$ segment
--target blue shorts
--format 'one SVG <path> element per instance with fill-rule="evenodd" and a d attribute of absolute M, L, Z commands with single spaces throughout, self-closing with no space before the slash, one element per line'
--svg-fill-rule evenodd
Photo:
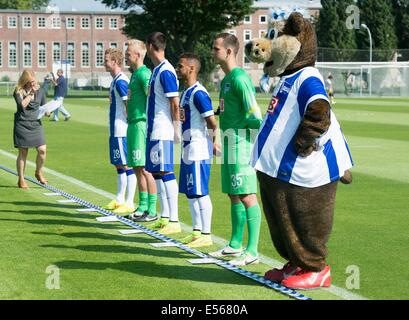
<path fill-rule="evenodd" d="M 179 187 L 179 192 L 187 195 L 188 196 L 204 196 L 209 194 L 209 186 L 210 174 L 211 160 L 203 160 L 199 161 L 192 161 L 187 164 L 182 161 L 180 168 Z"/>
<path fill-rule="evenodd" d="M 173 156 L 174 142 L 171 140 L 151 140 L 147 139 L 146 156 L 146 161 L 145 170 L 152 173 L 163 172 L 174 172 L 174 163 Z"/>
<path fill-rule="evenodd" d="M 127 144 L 126 137 L 110 137 L 109 140 L 109 144 L 110 160 L 111 164 L 116 165 L 114 166 L 123 165 L 127 165 Z"/>

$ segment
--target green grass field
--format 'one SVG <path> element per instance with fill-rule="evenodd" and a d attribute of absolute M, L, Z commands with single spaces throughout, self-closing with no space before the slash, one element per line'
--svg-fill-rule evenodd
<path fill-rule="evenodd" d="M 95 220 L 98 214 L 76 212 L 77 205 L 57 203 L 55 198 L 42 195 L 46 190 L 30 183 L 30 190 L 24 191 L 16 188 L 17 177 L 0 170 L 0 299 L 262 299 L 289 299 L 275 291 L 215 265 L 198 266 L 189 264 L 185 259 L 196 258 L 182 250 L 153 248 L 149 243 L 158 241 L 146 235 L 119 235 L 118 229 L 127 228 L 119 223 L 100 223 Z M 409 99 L 386 99 L 338 99 L 334 109 L 349 143 L 355 165 L 353 169 L 354 180 L 351 186 L 339 185 L 337 196 L 334 228 L 329 243 L 329 263 L 332 269 L 332 289 L 302 292 L 313 299 L 335 299 L 356 298 L 379 299 L 409 299 L 408 234 L 409 216 L 408 212 L 409 176 Z M 50 184 L 86 200 L 102 206 L 110 200 L 108 195 L 116 192 L 116 172 L 109 163 L 108 153 L 107 100 L 95 98 L 70 99 L 65 104 L 72 114 L 72 121 L 56 123 L 44 120 L 48 152 L 46 167 L 52 170 L 46 174 Z M 228 239 L 230 232 L 229 201 L 220 191 L 220 165 L 213 165 L 210 190 L 213 203 L 213 234 L 221 239 Z M 12 98 L 0 98 L 0 164 L 15 170 L 15 161 L 10 154 L 16 155 L 12 138 L 14 103 Z M 263 216 L 259 247 L 265 262 L 282 261 L 273 248 Z M 60 270 L 60 290 L 47 289 L 47 268 L 55 264 Z M 191 224 L 186 198 L 180 195 L 180 219 L 187 225 Z M 245 268 L 261 275 L 271 267 L 264 263 Z M 351 288 L 351 267 L 359 271 L 359 278 L 354 278 L 355 288 Z M 269 96 L 259 95 L 258 100 L 263 109 L 268 105 Z M 34 166 L 28 165 L 26 175 L 34 176 Z M 35 161 L 35 151 L 31 149 L 28 160 Z M 207 252 L 221 247 L 220 243 L 202 251 Z"/>

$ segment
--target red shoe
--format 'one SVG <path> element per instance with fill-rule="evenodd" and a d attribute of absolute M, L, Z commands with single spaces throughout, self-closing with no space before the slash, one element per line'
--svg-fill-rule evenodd
<path fill-rule="evenodd" d="M 329 287 L 331 283 L 330 268 L 328 265 L 320 272 L 314 272 L 306 270 L 301 270 L 294 275 L 282 281 L 281 284 L 289 288 L 296 289 L 313 289 L 321 287 Z"/>
<path fill-rule="evenodd" d="M 282 267 L 284 268 L 279 269 L 275 268 L 270 270 L 265 273 L 264 278 L 271 281 L 279 283 L 285 279 L 293 275 L 297 272 L 301 270 L 299 267 L 291 265 L 291 262 L 289 262 Z"/>

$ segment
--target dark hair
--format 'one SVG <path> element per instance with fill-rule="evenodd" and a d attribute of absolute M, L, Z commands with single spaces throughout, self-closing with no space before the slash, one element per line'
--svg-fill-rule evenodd
<path fill-rule="evenodd" d="M 239 42 L 236 36 L 232 34 L 228 33 L 220 33 L 216 35 L 215 39 L 222 38 L 223 40 L 223 44 L 226 49 L 230 47 L 231 48 L 233 49 L 235 55 L 237 55 L 237 54 L 239 50 Z"/>
<path fill-rule="evenodd" d="M 152 44 L 155 50 L 155 51 L 164 50 L 166 47 L 166 38 L 164 34 L 160 32 L 153 32 L 147 36 L 146 41 L 147 44 Z"/>
<path fill-rule="evenodd" d="M 187 53 L 182 53 L 179 57 L 179 59 L 187 59 L 190 63 L 194 63 L 196 66 L 197 71 L 199 74 L 201 67 L 201 63 L 199 58 L 196 54 L 189 52 L 185 52 Z"/>

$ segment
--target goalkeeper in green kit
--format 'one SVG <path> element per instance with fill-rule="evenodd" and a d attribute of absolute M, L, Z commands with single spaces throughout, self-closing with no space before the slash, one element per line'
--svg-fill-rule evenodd
<path fill-rule="evenodd" d="M 241 266 L 258 263 L 258 246 L 261 218 L 261 211 L 256 197 L 257 189 L 256 171 L 249 164 L 252 147 L 251 136 L 255 137 L 255 134 L 251 135 L 252 130 L 258 130 L 262 122 L 261 113 L 255 98 L 255 90 L 251 80 L 244 70 L 238 67 L 236 59 L 239 48 L 239 41 L 233 34 L 222 33 L 217 35 L 213 43 L 212 52 L 213 58 L 221 67 L 225 74 L 220 90 L 220 127 L 222 134 L 222 192 L 227 193 L 231 201 L 231 213 L 232 233 L 229 245 L 215 252 L 208 253 L 214 257 L 237 257 L 229 263 Z M 246 221 L 248 229 L 248 243 L 246 249 L 242 248 L 243 236 Z"/>
<path fill-rule="evenodd" d="M 154 221 L 158 219 L 156 212 L 157 191 L 155 181 L 152 175 L 144 169 L 146 160 L 146 105 L 149 83 L 151 72 L 143 63 L 146 52 L 146 48 L 144 42 L 132 39 L 128 41 L 128 47 L 126 53 L 127 60 L 133 71 L 129 86 L 129 98 L 127 106 L 128 127 L 127 132 L 128 165 L 133 167 L 138 180 L 139 198 L 139 204 L 136 211 L 129 216 L 130 219 L 139 222 L 145 222 Z"/>

